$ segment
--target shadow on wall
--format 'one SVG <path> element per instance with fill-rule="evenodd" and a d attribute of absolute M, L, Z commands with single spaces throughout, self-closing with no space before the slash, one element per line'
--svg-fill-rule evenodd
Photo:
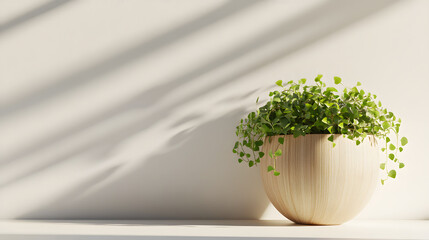
<path fill-rule="evenodd" d="M 243 113 L 242 108 L 202 124 L 191 130 L 180 134 L 171 139 L 161 153 L 146 157 L 129 172 L 111 181 L 112 176 L 119 172 L 123 166 L 113 167 L 85 182 L 55 201 L 23 215 L 18 218 L 63 218 L 160 219 L 207 219 L 226 218 L 256 219 L 260 217 L 268 204 L 259 179 L 258 169 L 248 169 L 232 160 L 233 127 Z M 168 117 L 183 104 L 209 93 L 273 62 L 297 51 L 391 4 L 393 1 L 371 1 L 355 2 L 329 1 L 290 21 L 282 22 L 265 32 L 258 38 L 249 40 L 238 49 L 208 63 L 204 63 L 191 71 L 159 85 L 132 98 L 122 105 L 114 107 L 109 111 L 64 132 L 40 142 L 3 162 L 11 162 L 42 148 L 49 148 L 56 143 L 103 121 L 131 110 L 146 111 L 156 109 L 149 117 L 137 119 L 136 124 L 109 134 L 85 146 L 67 153 L 46 163 L 42 168 L 23 174 L 22 178 L 38 172 L 72 156 L 102 146 L 108 151 L 133 135 L 150 127 L 158 121 Z M 52 98 L 93 78 L 98 77 L 129 62 L 166 45 L 177 35 L 182 37 L 211 23 L 210 19 L 215 21 L 236 11 L 238 5 L 227 5 L 216 11 L 206 18 L 205 22 L 173 31 L 162 39 L 133 47 L 116 56 L 60 79 L 58 85 L 36 92 L 15 105 L 7 106 L 1 109 L 3 114 L 14 112 Z M 162 109 L 152 108 L 147 104 L 161 98 L 163 94 L 170 92 L 177 86 L 191 83 L 200 76 L 246 55 L 250 52 L 282 37 L 295 34 L 303 29 L 315 29 L 299 42 L 293 43 L 270 57 L 258 60 L 250 66 L 246 66 L 208 86 L 197 93 L 191 94 L 179 102 L 174 102 Z M 197 115 L 177 121 L 173 127 L 201 116 Z M 316 30 L 314 25 L 323 22 Z M 144 148 L 140 154 L 144 157 Z M 91 188 L 96 185 L 102 188 Z"/>
<path fill-rule="evenodd" d="M 18 16 L 0 25 L 0 35 L 4 34 L 6 32 L 30 21 L 34 20 L 39 17 L 50 12 L 66 5 L 67 4 L 73 2 L 70 0 L 52 0 L 37 7 Z"/>
<path fill-rule="evenodd" d="M 90 181 L 84 183 L 53 203 L 22 216 L 19 218 L 53 218 L 60 216 L 88 219 L 94 218 L 115 219 L 231 219 L 258 219 L 266 209 L 268 202 L 259 179 L 259 169 L 240 165 L 235 161 L 231 152 L 233 142 L 229 141 L 234 130 L 231 126 L 243 113 L 242 109 L 206 123 L 190 131 L 179 133 L 169 141 L 160 153 L 146 158 L 133 168 L 131 172 L 124 174 L 110 183 L 98 189 L 93 190 L 89 189 L 111 175 L 117 169 L 109 169 L 101 176 L 96 176 Z"/>
<path fill-rule="evenodd" d="M 1 162 L 4 167 L 11 162 L 15 162 L 72 136 L 82 132 L 107 120 L 131 110 L 142 110 L 147 111 L 155 108 L 157 102 L 180 86 L 193 83 L 203 75 L 221 68 L 230 63 L 282 37 L 296 34 L 295 32 L 311 27 L 319 22 L 329 23 L 312 32 L 298 43 L 292 44 L 276 54 L 266 59 L 262 59 L 251 65 L 238 70 L 226 78 L 220 79 L 213 85 L 209 85 L 203 90 L 194 95 L 189 96 L 179 102 L 174 102 L 170 105 L 153 113 L 150 119 L 142 119 L 134 127 L 130 127 L 103 137 L 100 141 L 85 146 L 72 152 L 63 154 L 60 158 L 65 159 L 99 145 L 115 145 L 121 140 L 141 131 L 160 119 L 168 117 L 169 113 L 183 104 L 235 81 L 241 77 L 262 68 L 315 42 L 322 38 L 394 3 L 394 1 L 379 1 L 375 3 L 371 1 L 351 2 L 334 0 L 325 3 L 293 19 L 282 22 L 263 33 L 260 37 L 250 40 L 237 49 L 217 59 L 204 63 L 192 70 L 172 79 L 168 79 L 161 84 L 148 89 L 133 97 L 128 101 L 117 106 L 113 106 L 110 110 L 67 129 L 41 140 L 14 154 L 4 157 Z M 86 83 L 88 78 L 102 75 L 136 59 L 167 45 L 173 40 L 172 36 L 184 37 L 203 27 L 206 27 L 214 22 L 226 17 L 256 2 L 252 1 L 247 6 L 243 1 L 239 1 L 234 4 L 230 3 L 224 5 L 206 15 L 193 20 L 200 23 L 195 25 L 191 24 L 182 26 L 171 33 L 166 33 L 150 41 L 129 49 L 104 61 L 58 80 L 58 86 L 54 85 L 24 99 L 25 106 L 30 107 L 41 102 L 33 98 L 46 100 L 71 89 L 69 83 L 77 88 L 79 82 Z M 15 111 L 21 111 L 23 107 L 20 102 L 4 107 Z M 48 161 L 46 167 L 56 163 L 59 159 Z M 7 113 L 3 113 L 0 105 L 0 116 Z M 21 176 L 27 176 L 32 173 L 27 172 Z"/>
<path fill-rule="evenodd" d="M 72 73 L 56 80 L 57 84 L 38 90 L 18 101 L 4 106 L 5 112 L 3 112 L 3 106 L 0 105 L 0 118 L 10 116 L 27 108 L 31 108 L 46 100 L 51 100 L 57 96 L 95 80 L 104 75 L 136 60 L 144 57 L 172 43 L 195 33 L 199 30 L 207 27 L 242 11 L 258 2 L 254 0 L 250 1 L 242 0 L 229 2 L 171 31 L 160 35 L 150 40 L 131 47 L 118 54 L 93 65 Z M 160 84 L 143 91 L 139 94 L 99 115 L 78 123 L 72 127 L 45 138 L 14 154 L 2 158 L 0 163 L 5 165 L 23 159 L 27 156 L 73 136 L 114 117 L 136 109 L 147 111 L 156 108 L 156 104 L 177 88 L 194 81 L 204 74 L 220 67 L 226 63 L 239 57 L 236 52 L 201 65 L 173 79 L 168 79 Z M 142 130 L 143 126 L 149 126 L 168 115 L 174 108 L 207 93 L 227 83 L 232 83 L 232 79 L 226 79 L 215 86 L 210 86 L 198 95 L 191 95 L 185 100 L 173 103 L 165 109 L 161 109 L 152 115 L 150 119 L 143 119 L 133 128 L 129 128 L 125 131 L 113 133 L 110 137 L 115 140 L 109 142 L 117 143 L 116 139 L 121 139 Z M 78 153 L 90 148 L 94 148 L 99 143 L 94 143 L 77 150 Z M 64 159 L 73 156 L 75 152 L 65 154 L 60 158 Z M 105 143 L 106 136 L 100 140 Z M 57 162 L 53 160 L 48 163 Z M 26 173 L 25 176 L 31 173 Z"/>
<path fill-rule="evenodd" d="M 36 104 L 40 104 L 53 99 L 57 96 L 70 92 L 82 86 L 101 79 L 102 76 L 119 69 L 137 60 L 140 60 L 148 57 L 152 54 L 169 45 L 177 42 L 187 37 L 191 36 L 199 31 L 226 19 L 253 6 L 262 1 L 258 0 L 234 0 L 225 3 L 215 9 L 181 25 L 172 30 L 154 37 L 147 41 L 140 42 L 121 51 L 108 58 L 102 60 L 77 71 L 72 72 L 53 81 L 48 81 L 55 83 L 48 86 L 44 86 L 39 89 L 32 90 L 33 92 L 10 104 L 0 104 L 0 118 L 6 118 L 10 115 L 32 107 Z M 6 22 L 5 26 L 10 28 L 17 24 L 7 24 Z M 39 8 L 33 11 L 37 12 Z M 20 19 L 26 17 L 17 17 Z M 45 9 L 42 5 L 41 9 Z"/>

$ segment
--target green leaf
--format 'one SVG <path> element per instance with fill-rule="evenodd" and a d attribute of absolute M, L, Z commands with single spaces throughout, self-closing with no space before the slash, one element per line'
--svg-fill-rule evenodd
<path fill-rule="evenodd" d="M 282 155 L 282 151 L 283 150 L 279 149 L 275 152 L 275 156 L 281 156 Z"/>
<path fill-rule="evenodd" d="M 383 129 L 385 129 L 385 130 L 390 127 L 390 124 L 387 122 L 383 122 L 382 125 Z"/>
<path fill-rule="evenodd" d="M 240 152 L 240 157 L 242 157 L 246 154 L 244 152 Z"/>
<path fill-rule="evenodd" d="M 381 163 L 380 165 L 380 169 L 384 170 L 385 168 L 385 163 Z"/>
<path fill-rule="evenodd" d="M 268 133 L 271 132 L 271 127 L 270 129 L 267 125 L 263 124 L 262 127 L 262 129 L 264 133 Z"/>
<path fill-rule="evenodd" d="M 375 126 L 374 129 L 375 132 L 379 132 L 380 128 L 377 126 Z"/>
<path fill-rule="evenodd" d="M 334 78 L 335 84 L 340 84 L 342 80 L 340 77 L 335 76 Z"/>
<path fill-rule="evenodd" d="M 252 157 L 251 156 L 251 155 L 247 153 L 246 156 L 248 158 Z"/>
<path fill-rule="evenodd" d="M 329 134 L 330 132 L 332 135 L 332 130 L 333 126 L 332 126 L 328 127 Z"/>
<path fill-rule="evenodd" d="M 273 158 L 274 156 L 271 149 L 270 151 L 269 149 L 269 154 L 270 158 Z"/>
<path fill-rule="evenodd" d="M 319 82 L 323 76 L 324 75 L 318 74 L 320 75 L 317 75 L 316 79 L 315 77 L 315 82 Z"/>
<path fill-rule="evenodd" d="M 274 171 L 274 176 L 279 176 L 280 174 L 280 172 L 276 171 Z"/>
<path fill-rule="evenodd" d="M 281 138 L 278 138 L 278 142 L 281 144 L 285 143 L 284 142 L 284 138 L 283 137 L 279 137 Z"/>
<path fill-rule="evenodd" d="M 339 127 L 344 128 L 344 123 L 342 122 L 338 124 Z"/>
<path fill-rule="evenodd" d="M 384 185 L 385 180 L 381 179 L 381 184 Z"/>
<path fill-rule="evenodd" d="M 328 140 L 332 142 L 333 142 L 334 136 L 335 135 L 332 135 L 328 137 Z"/>
<path fill-rule="evenodd" d="M 243 161 L 240 157 L 238 160 L 239 164 L 240 163 Z"/>
<path fill-rule="evenodd" d="M 399 147 L 399 152 L 402 152 L 403 150 L 403 148 L 401 147 Z"/>
<path fill-rule="evenodd" d="M 358 140 L 356 140 L 356 145 L 360 145 L 361 142 Z"/>
<path fill-rule="evenodd" d="M 388 156 L 390 160 L 394 160 L 395 156 L 393 153 L 390 153 Z"/>
<path fill-rule="evenodd" d="M 357 86 L 361 86 L 361 82 L 357 82 Z"/>
<path fill-rule="evenodd" d="M 333 92 L 337 92 L 339 91 L 335 88 L 333 87 L 330 87 L 326 88 L 326 91 Z"/>
<path fill-rule="evenodd" d="M 390 142 L 392 140 L 388 137 L 386 137 L 386 143 Z"/>
<path fill-rule="evenodd" d="M 249 167 L 252 167 L 254 165 L 254 161 L 249 161 L 248 165 L 249 163 Z"/>
<path fill-rule="evenodd" d="M 240 142 L 236 141 L 234 147 L 234 149 L 237 149 L 239 145 L 239 143 Z"/>
<path fill-rule="evenodd" d="M 261 158 L 266 154 L 264 152 L 259 152 L 259 157 Z"/>
<path fill-rule="evenodd" d="M 394 170 L 390 170 L 388 174 L 389 177 L 394 178 L 396 177 L 396 171 Z"/>
<path fill-rule="evenodd" d="M 273 100 L 275 102 L 281 102 L 281 99 L 278 97 L 274 97 Z"/>
<path fill-rule="evenodd" d="M 257 97 L 256 102 L 257 104 L 259 101 L 259 97 Z"/>
<path fill-rule="evenodd" d="M 282 80 L 278 80 L 278 82 L 277 80 L 275 84 L 281 87 L 283 87 L 282 82 Z"/>
<path fill-rule="evenodd" d="M 401 145 L 404 146 L 408 143 L 408 139 L 406 137 L 402 137 L 400 141 L 401 141 Z"/>
<path fill-rule="evenodd" d="M 258 146 L 258 147 L 263 145 L 263 141 L 261 140 L 257 140 L 259 141 L 255 141 L 255 145 Z"/>
<path fill-rule="evenodd" d="M 305 84 L 306 83 L 306 79 L 304 78 L 302 79 L 300 79 L 299 82 L 301 84 Z"/>
<path fill-rule="evenodd" d="M 267 167 L 267 172 L 273 171 L 274 169 L 274 167 L 270 165 L 270 166 Z"/>
<path fill-rule="evenodd" d="M 326 118 L 325 116 L 322 120 L 323 123 L 328 124 L 327 116 Z"/>
<path fill-rule="evenodd" d="M 389 149 L 393 151 L 394 150 L 396 149 L 395 145 L 391 144 L 389 145 Z"/>

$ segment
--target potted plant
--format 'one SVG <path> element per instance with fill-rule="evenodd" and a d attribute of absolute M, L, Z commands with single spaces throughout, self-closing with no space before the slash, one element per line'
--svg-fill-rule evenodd
<path fill-rule="evenodd" d="M 280 80 L 275 83 L 282 89 L 270 92 L 268 102 L 242 119 L 236 130 L 237 140 L 232 151 L 237 154 L 239 163 L 245 162 L 249 167 L 261 165 L 261 174 L 264 187 L 269 199 L 279 212 L 296 223 L 326 225 L 341 224 L 357 215 L 370 199 L 379 177 L 379 167 L 385 174 L 380 183 L 396 177 L 396 169 L 406 166 L 397 157 L 408 141 L 406 137 L 399 138 L 401 120 L 382 106 L 381 102 L 376 100 L 377 96 L 359 89 L 360 83 L 351 88 L 344 88 L 340 93 L 335 87 L 328 87 L 321 79 L 323 75 L 317 75 L 314 85 L 306 85 L 306 79 L 284 83 Z M 386 155 L 380 164 L 379 150 Z M 335 85 L 341 84 L 341 78 L 334 77 Z"/>

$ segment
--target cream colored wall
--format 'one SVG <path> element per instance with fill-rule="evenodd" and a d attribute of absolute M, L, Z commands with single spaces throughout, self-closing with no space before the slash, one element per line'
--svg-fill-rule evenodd
<path fill-rule="evenodd" d="M 327 80 L 338 74 L 349 86 L 359 80 L 367 90 L 377 94 L 382 101 L 403 119 L 403 133 L 411 142 L 402 157 L 406 163 L 397 180 L 379 188 L 360 218 L 427 219 L 429 214 L 428 140 L 426 90 L 428 86 L 429 26 L 429 1 L 241 1 L 154 0 L 138 1 L 17 1 L 7 0 L 0 3 L 0 218 L 200 218 L 272 219 L 281 218 L 268 203 L 256 168 L 250 169 L 235 162 L 230 149 L 235 138 L 234 127 L 244 113 L 255 108 L 254 101 L 257 96 L 265 97 L 268 90 L 277 79 L 312 78 L 319 73 L 325 74 Z"/>

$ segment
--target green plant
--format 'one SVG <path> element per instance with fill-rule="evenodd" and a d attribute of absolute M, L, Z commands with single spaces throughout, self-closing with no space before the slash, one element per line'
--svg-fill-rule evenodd
<path fill-rule="evenodd" d="M 315 85 L 306 85 L 306 79 L 302 79 L 297 82 L 291 81 L 284 84 L 281 79 L 275 83 L 282 89 L 269 92 L 269 101 L 263 106 L 247 115 L 236 128 L 236 134 L 239 139 L 235 143 L 233 150 L 238 156 L 238 163 L 245 162 L 251 167 L 258 164 L 267 153 L 274 161 L 273 166 L 268 166 L 267 170 L 277 176 L 281 174 L 276 169 L 275 163 L 278 157 L 282 155 L 281 149 L 271 150 L 266 153 L 261 150 L 265 137 L 277 135 L 291 135 L 295 137 L 304 136 L 308 134 L 331 134 L 327 140 L 333 142 L 334 134 L 341 134 L 359 145 L 371 134 L 378 139 L 384 140 L 381 150 L 386 154 L 386 160 L 379 167 L 386 172 L 386 177 L 381 179 L 382 185 L 389 178 L 396 178 L 396 169 L 388 169 L 388 160 L 396 164 L 402 169 L 405 165 L 396 158 L 398 154 L 408 142 L 406 137 L 399 138 L 399 131 L 402 120 L 382 106 L 380 101 L 376 102 L 377 96 L 358 88 L 362 84 L 358 82 L 353 88 L 344 87 L 342 94 L 335 87 L 326 87 L 325 83 L 321 81 L 322 75 L 318 75 L 315 79 Z M 333 77 L 336 85 L 341 84 L 341 78 Z M 280 137 L 278 141 L 279 146 L 284 143 L 284 138 Z M 396 139 L 391 140 L 392 135 L 396 135 Z"/>

